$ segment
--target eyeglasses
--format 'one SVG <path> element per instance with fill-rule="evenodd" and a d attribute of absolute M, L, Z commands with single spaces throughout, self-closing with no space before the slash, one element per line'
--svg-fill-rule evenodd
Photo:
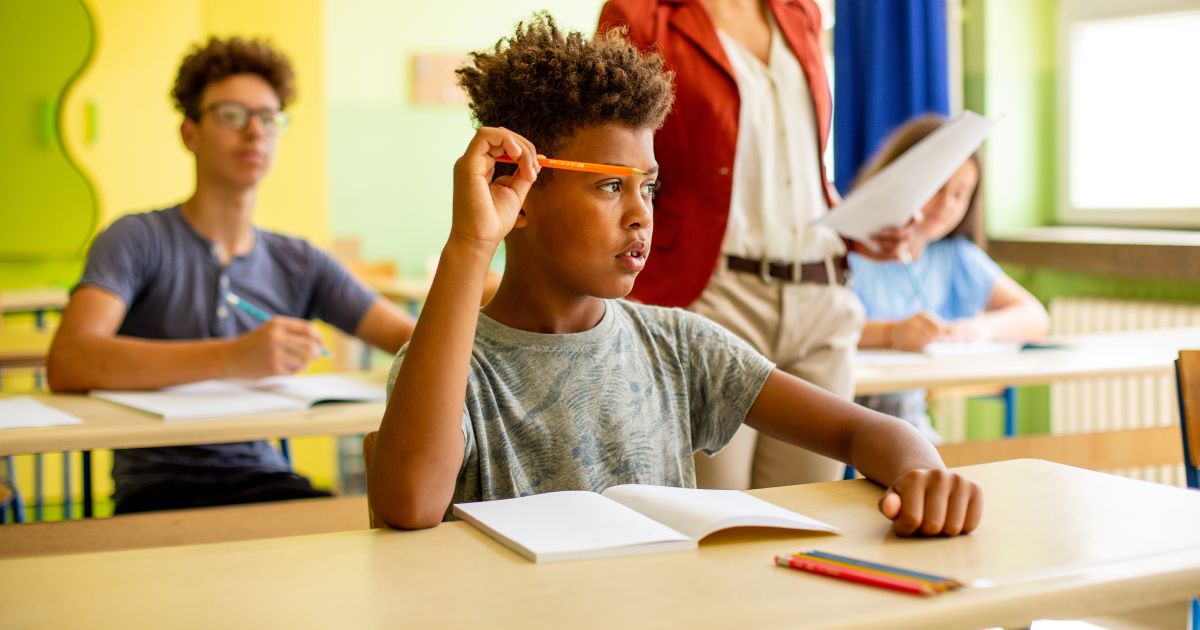
<path fill-rule="evenodd" d="M 282 134 L 287 128 L 289 116 L 284 112 L 269 108 L 255 109 L 253 110 L 238 102 L 216 102 L 202 109 L 197 119 L 202 118 L 205 113 L 212 111 L 214 121 L 220 126 L 237 131 L 243 131 L 248 127 L 251 116 L 257 117 L 267 134 Z"/>

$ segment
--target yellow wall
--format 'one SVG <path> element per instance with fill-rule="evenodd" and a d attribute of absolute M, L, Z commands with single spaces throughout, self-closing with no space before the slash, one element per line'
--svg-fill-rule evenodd
<path fill-rule="evenodd" d="M 262 227 L 308 238 L 321 245 L 328 241 L 325 107 L 323 101 L 322 5 L 318 0 L 237 2 L 232 0 L 86 0 L 98 31 L 95 57 L 65 101 L 62 115 L 67 146 L 95 182 L 100 203 L 100 228 L 125 214 L 169 206 L 188 197 L 194 186 L 194 166 L 179 137 L 180 114 L 174 110 L 169 94 L 180 62 L 191 46 L 213 35 L 266 36 L 291 57 L 297 73 L 298 98 L 292 110 L 293 124 L 281 140 L 276 165 L 261 187 L 255 218 Z M 96 134 L 92 135 L 88 109 L 95 112 Z"/>
<path fill-rule="evenodd" d="M 180 117 L 170 105 L 169 92 L 185 43 L 199 39 L 198 1 L 182 0 L 164 3 L 153 0 L 89 0 L 85 3 L 92 16 L 96 35 L 93 59 L 65 100 L 61 115 L 66 145 L 82 168 L 91 176 L 100 207 L 99 227 L 106 226 L 121 214 L 165 207 L 185 198 L 193 185 L 193 165 L 178 136 Z M 95 133 L 90 132 L 89 109 L 94 110 Z"/>
<path fill-rule="evenodd" d="M 324 99 L 323 3 L 319 0 L 205 0 L 201 3 L 202 19 L 206 33 L 221 36 L 235 35 L 266 37 L 291 57 L 296 72 L 297 100 L 289 110 L 293 120 L 281 141 L 273 170 L 261 186 L 255 215 L 256 223 L 265 228 L 304 237 L 321 246 L 327 245 L 329 238 L 327 205 L 328 191 L 326 169 L 326 113 Z"/>

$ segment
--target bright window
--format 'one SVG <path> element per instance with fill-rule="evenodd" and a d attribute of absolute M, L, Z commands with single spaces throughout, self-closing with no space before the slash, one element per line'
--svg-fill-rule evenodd
<path fill-rule="evenodd" d="M 1200 0 L 1065 0 L 1060 45 L 1062 68 L 1059 111 L 1060 151 L 1064 158 L 1060 172 L 1060 217 L 1064 223 L 1172 227 L 1200 227 Z"/>

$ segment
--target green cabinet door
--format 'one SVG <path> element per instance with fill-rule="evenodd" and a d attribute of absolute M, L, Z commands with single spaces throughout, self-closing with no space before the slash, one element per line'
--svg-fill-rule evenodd
<path fill-rule="evenodd" d="M 28 261 L 79 257 L 92 234 L 97 217 L 96 197 L 87 179 L 72 161 L 61 139 L 61 104 L 68 88 L 88 63 L 94 40 L 92 21 L 80 0 L 4 0 L 0 2 L 0 102 L 0 261 Z"/>

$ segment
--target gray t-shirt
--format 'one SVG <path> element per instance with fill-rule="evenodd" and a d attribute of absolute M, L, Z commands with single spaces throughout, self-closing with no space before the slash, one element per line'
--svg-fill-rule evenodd
<path fill-rule="evenodd" d="M 500 499 L 561 490 L 601 490 L 616 484 L 632 483 L 695 487 L 694 451 L 716 452 L 730 440 L 760 392 L 773 364 L 735 336 L 704 318 L 682 310 L 641 305 L 622 301 L 606 301 L 606 312 L 598 326 L 581 333 L 559 335 L 539 334 L 509 328 L 480 313 L 461 424 L 465 440 L 464 461 L 457 480 L 453 502 Z M 390 393 L 407 347 L 394 359 L 388 389 Z"/>
<path fill-rule="evenodd" d="M 223 295 L 228 290 L 270 313 L 305 319 L 320 318 L 351 334 L 376 297 L 329 256 L 303 240 L 255 228 L 255 244 L 248 255 L 233 258 L 227 267 L 222 267 L 212 243 L 195 232 L 177 207 L 122 217 L 100 234 L 92 244 L 83 276 L 77 286 L 97 286 L 119 297 L 128 309 L 117 335 L 153 339 L 199 339 L 235 337 L 259 327 L 261 322 L 224 302 Z M 117 499 L 150 485 L 177 482 L 214 482 L 257 471 L 287 471 L 286 463 L 265 441 L 244 443 L 116 450 L 113 471 Z"/>

